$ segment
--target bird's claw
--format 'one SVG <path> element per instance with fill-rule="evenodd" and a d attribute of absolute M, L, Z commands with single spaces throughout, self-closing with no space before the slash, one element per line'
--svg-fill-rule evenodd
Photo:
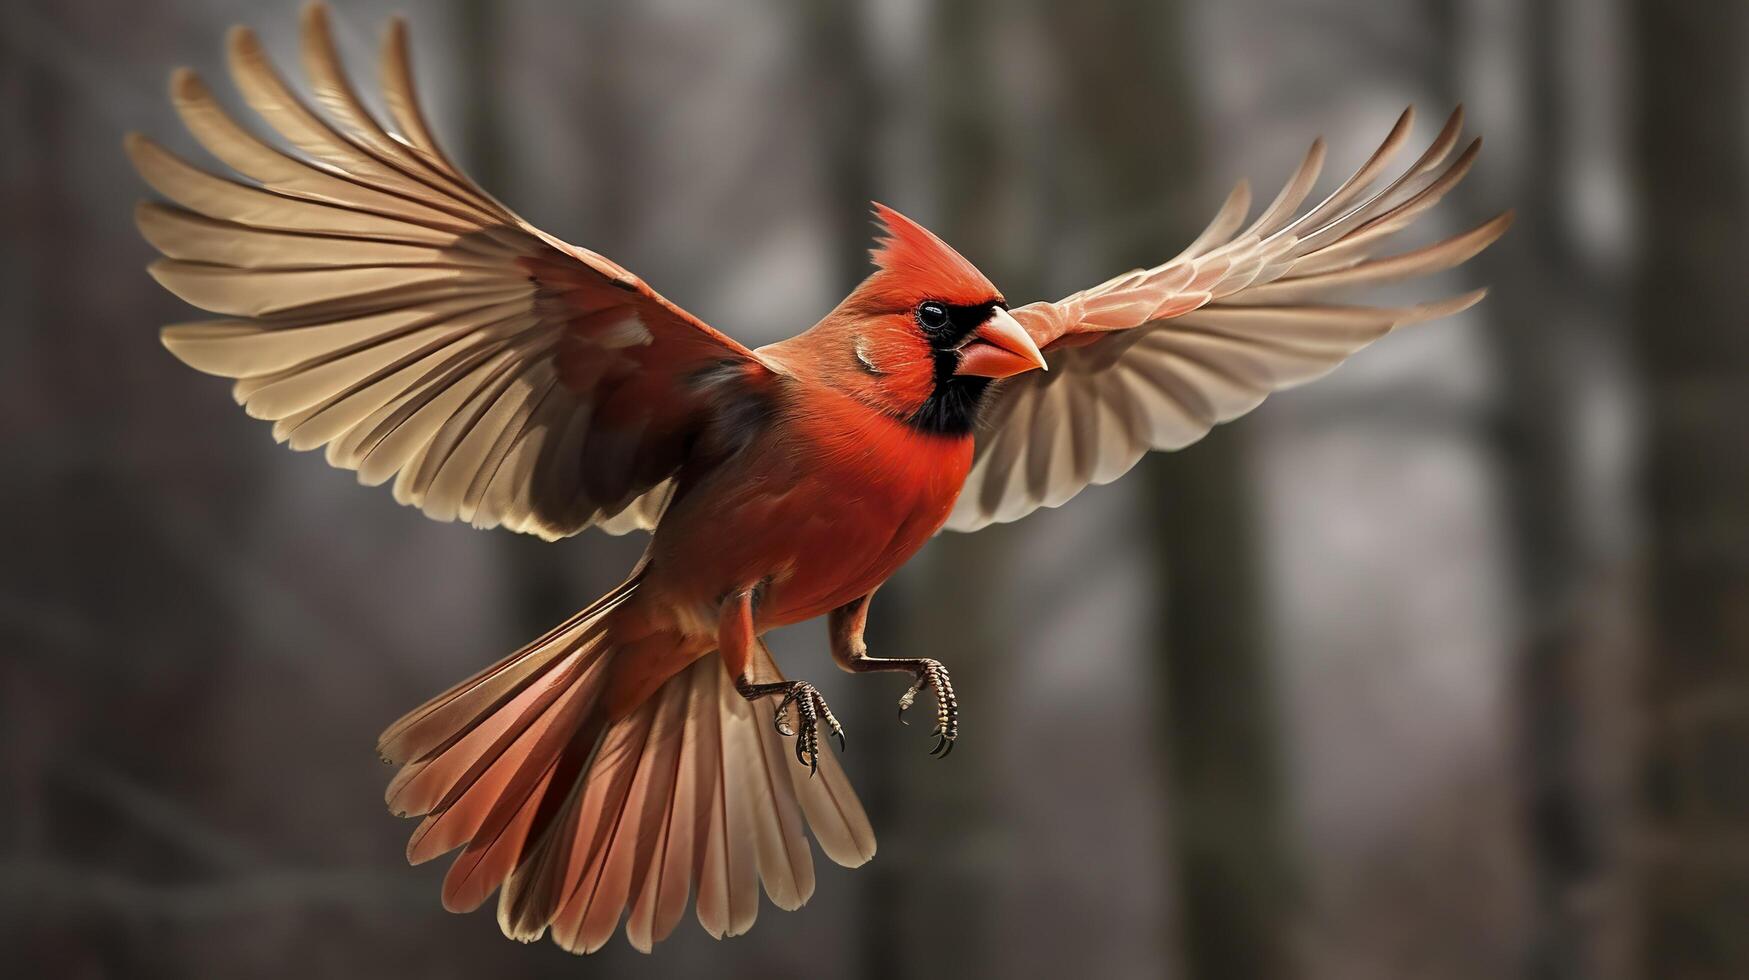
<path fill-rule="evenodd" d="M 817 689 L 810 683 L 798 681 L 790 683 L 774 712 L 773 724 L 776 731 L 783 736 L 796 738 L 795 753 L 798 763 L 808 766 L 811 774 L 817 774 L 819 754 L 818 728 L 821 722 L 825 723 L 831 736 L 837 737 L 841 753 L 846 745 L 844 730 Z M 799 725 L 793 729 L 788 721 L 787 710 L 794 704 Z"/>
<path fill-rule="evenodd" d="M 905 724 L 904 713 L 913 706 L 918 695 L 926 688 L 933 691 L 937 703 L 936 728 L 930 733 L 939 740 L 929 754 L 942 759 L 951 753 L 958 736 L 958 707 L 952 684 L 946 669 L 940 662 L 924 658 L 916 669 L 914 682 L 902 695 L 899 702 L 900 721 Z"/>

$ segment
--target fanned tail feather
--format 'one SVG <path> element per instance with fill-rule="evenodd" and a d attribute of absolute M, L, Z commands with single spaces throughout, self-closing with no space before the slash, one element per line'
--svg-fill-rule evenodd
<path fill-rule="evenodd" d="M 551 929 L 555 942 L 576 953 L 602 947 L 623 918 L 630 943 L 644 952 L 673 931 L 694 892 L 699 922 L 715 938 L 745 933 L 757 917 L 759 886 L 779 908 L 796 909 L 812 895 L 815 879 L 805 826 L 833 861 L 852 868 L 872 858 L 876 844 L 865 813 L 835 759 L 822 757 L 817 779 L 792 761 L 766 710 L 740 698 L 716 653 L 698 659 L 625 716 L 609 720 L 598 704 L 615 652 L 604 628 L 606 617 L 637 590 L 635 577 L 536 641 L 408 714 L 384 732 L 378 747 L 385 759 L 403 766 L 385 794 L 391 811 L 424 818 L 408 843 L 408 858 L 417 864 L 462 847 L 444 883 L 443 902 L 451 911 L 471 911 L 499 890 L 499 923 L 507 936 L 529 942 Z M 756 672 L 776 680 L 778 672 L 762 647 L 756 656 Z"/>

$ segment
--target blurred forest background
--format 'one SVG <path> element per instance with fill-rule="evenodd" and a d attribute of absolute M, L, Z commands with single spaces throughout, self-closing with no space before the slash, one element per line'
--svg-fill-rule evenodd
<path fill-rule="evenodd" d="M 297 9 L 281 0 L 23 0 L 0 8 L 0 162 L 6 307 L 0 384 L 0 756 L 0 955 L 12 976 L 845 977 L 1743 978 L 1749 975 L 1749 121 L 1749 5 L 1735 0 L 1153 0 L 1080 2 L 410 3 L 418 70 L 439 131 L 477 179 L 543 228 L 611 255 L 734 336 L 758 345 L 810 325 L 864 273 L 871 197 L 899 206 L 959 246 L 1017 301 L 1060 295 L 1178 251 L 1240 175 L 1271 194 L 1314 135 L 1330 138 L 1332 171 L 1356 166 L 1410 102 L 1424 138 L 1459 100 L 1488 144 L 1473 176 L 1432 221 L 1448 234 L 1513 205 L 1520 221 L 1504 241 L 1442 285 L 1496 289 L 1475 311 L 1387 339 L 1335 374 L 1059 510 L 932 546 L 875 602 L 874 651 L 946 657 L 964 704 L 964 738 L 950 762 L 928 760 L 924 732 L 892 722 L 899 682 L 839 675 L 814 624 L 779 636 L 778 659 L 822 685 L 853 733 L 845 761 L 881 836 L 878 859 L 855 873 L 823 863 L 815 902 L 791 915 L 766 906 L 752 935 L 717 945 L 689 921 L 649 960 L 617 940 L 591 961 L 504 942 L 490 914 L 449 917 L 436 900 L 443 864 L 404 866 L 405 824 L 384 813 L 374 735 L 402 711 L 545 628 L 619 579 L 642 543 L 592 534 L 556 546 L 430 522 L 309 455 L 293 455 L 156 344 L 157 327 L 197 316 L 153 284 L 129 209 L 145 193 L 119 149 L 131 128 L 204 160 L 173 120 L 163 81 L 181 63 L 222 84 L 222 29 L 246 21 L 292 66 Z M 336 19 L 359 78 L 372 78 L 376 34 L 395 3 L 341 2 Z"/>

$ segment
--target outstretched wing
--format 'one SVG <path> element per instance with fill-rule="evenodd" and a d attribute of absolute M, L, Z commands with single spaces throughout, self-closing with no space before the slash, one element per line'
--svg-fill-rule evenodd
<path fill-rule="evenodd" d="M 629 272 L 594 252 L 560 242 L 514 215 L 462 174 L 435 142 L 414 94 L 404 24 L 391 21 L 382 50 L 382 88 L 396 132 L 388 131 L 358 99 L 337 57 L 323 6 L 305 9 L 301 54 L 318 110 L 303 102 L 277 74 L 253 33 L 238 27 L 229 36 L 229 69 L 244 99 L 289 146 L 283 149 L 253 135 L 228 116 L 198 77 L 185 69 L 172 76 L 171 99 L 196 141 L 247 181 L 231 180 L 196 168 L 135 133 L 126 148 L 143 178 L 174 204 L 141 203 L 139 229 L 165 257 L 150 267 L 160 284 L 197 307 L 227 318 L 166 327 L 162 342 L 197 370 L 235 379 L 234 396 L 252 416 L 273 420 L 275 437 L 301 451 L 325 445 L 327 460 L 374 486 L 394 478 L 394 497 L 434 518 L 561 537 L 597 524 L 615 533 L 653 525 L 694 436 L 736 386 L 760 386 L 770 371 L 752 352 L 670 303 Z"/>
<path fill-rule="evenodd" d="M 1314 143 L 1298 170 L 1270 206 L 1241 231 L 1251 202 L 1246 184 L 1239 183 L 1206 230 L 1180 255 L 1156 268 L 1135 270 L 1054 303 L 1036 302 L 1012 311 L 1046 354 L 1051 370 L 1019 376 L 996 393 L 979 431 L 975 462 L 947 527 L 966 532 L 1061 504 L 1089 485 L 1108 483 L 1125 473 L 1150 449 L 1174 450 L 1192 444 L 1216 425 L 1248 412 L 1273 391 L 1317 378 L 1395 327 L 1457 313 L 1483 298 L 1484 289 L 1446 300 L 1404 307 L 1341 305 L 1330 301 L 1348 289 L 1433 274 L 1473 257 L 1503 233 L 1511 221 L 1510 211 L 1460 235 L 1401 254 L 1374 259 L 1391 237 L 1440 200 L 1468 171 L 1481 145 L 1478 138 L 1447 164 L 1462 129 L 1461 107 L 1417 161 L 1383 189 L 1367 195 L 1409 133 L 1413 111 L 1405 111 L 1383 143 L 1358 171 L 1314 208 L 1294 217 L 1318 177 L 1324 153 L 1322 140 Z"/>

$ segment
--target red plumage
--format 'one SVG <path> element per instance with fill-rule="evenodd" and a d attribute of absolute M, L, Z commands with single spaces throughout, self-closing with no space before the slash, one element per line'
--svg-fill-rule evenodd
<path fill-rule="evenodd" d="M 931 298 L 953 304 L 970 305 L 1001 298 L 1001 294 L 980 271 L 954 249 L 925 228 L 891 208 L 877 202 L 872 206 L 882 229 L 869 256 L 878 271 L 858 290 L 874 305 L 904 307 L 917 301 L 919 288 Z"/>
<path fill-rule="evenodd" d="M 408 714 L 383 733 L 378 750 L 401 769 L 386 792 L 394 812 L 423 818 L 406 851 L 415 863 L 461 848 L 442 889 L 446 907 L 470 910 L 498 891 L 501 928 L 524 940 L 549 930 L 566 949 L 595 950 L 620 923 L 642 950 L 671 932 L 693 894 L 700 923 L 715 936 L 743 933 L 756 917 L 758 883 L 779 907 L 796 908 L 814 889 L 806 827 L 835 862 L 856 866 L 874 855 L 874 835 L 855 795 L 820 740 L 841 728 L 811 684 L 781 680 L 758 638 L 768 629 L 827 614 L 833 659 L 847 671 L 902 671 L 914 679 L 900 706 L 932 693 L 939 755 L 958 738 L 957 701 L 945 668 L 935 660 L 871 658 L 861 636 L 872 594 L 943 526 L 966 530 L 1063 503 L 1086 485 L 1115 479 L 1149 449 L 1181 448 L 1277 389 L 1313 378 L 1396 326 L 1461 310 L 1480 295 L 1398 309 L 1322 302 L 1349 287 L 1422 275 L 1461 263 L 1505 231 L 1508 215 L 1431 246 L 1379 259 L 1373 253 L 1460 180 L 1474 158 L 1474 143 L 1448 164 L 1462 124 L 1456 113 L 1410 170 L 1375 193 L 1370 189 L 1410 129 L 1408 112 L 1354 177 L 1298 216 L 1323 155 L 1317 144 L 1279 199 L 1247 227 L 1244 184 L 1184 254 L 1065 298 L 1015 309 L 974 265 L 920 225 L 881 204 L 874 272 L 817 325 L 754 352 L 678 308 L 613 261 L 540 232 L 474 185 L 436 145 L 413 91 L 403 26 L 393 22 L 384 46 L 383 82 L 393 133 L 358 101 L 336 56 L 323 6 L 304 12 L 304 53 L 320 113 L 284 85 L 246 29 L 231 35 L 231 67 L 245 99 L 292 146 L 288 153 L 238 127 L 191 72 L 174 75 L 171 97 L 195 138 L 246 181 L 204 174 L 137 135 L 127 147 L 143 177 L 173 204 L 141 204 L 140 229 L 165 256 L 151 271 L 177 295 L 226 319 L 166 328 L 165 346 L 196 369 L 236 379 L 235 397 L 296 449 L 315 449 L 433 517 L 560 537 L 588 528 L 654 530 L 647 552 L 623 584 L 550 633 Z"/>

